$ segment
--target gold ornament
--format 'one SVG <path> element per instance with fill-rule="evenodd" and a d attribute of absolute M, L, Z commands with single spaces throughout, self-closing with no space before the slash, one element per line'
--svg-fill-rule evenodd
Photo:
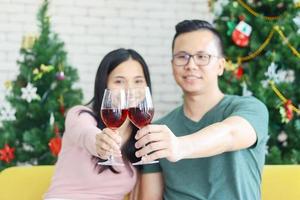
<path fill-rule="evenodd" d="M 38 35 L 36 34 L 30 34 L 23 36 L 21 48 L 26 49 L 32 49 L 33 46 L 35 42 L 38 38 Z"/>
<path fill-rule="evenodd" d="M 273 81 L 269 81 L 269 85 L 270 84 L 272 89 L 282 102 L 285 103 L 289 100 L 285 97 L 283 95 L 276 86 L 274 82 Z M 299 109 L 291 103 L 290 105 L 292 110 L 298 114 L 299 116 L 300 114 L 300 109 Z"/>
<path fill-rule="evenodd" d="M 242 0 L 237 0 L 238 3 L 243 7 L 250 13 L 254 16 L 257 17 L 261 17 L 268 21 L 276 20 L 283 17 L 286 13 L 285 13 L 280 16 L 264 16 L 260 14 L 254 10 L 246 3 Z M 300 3 L 295 3 L 295 8 L 300 8 Z"/>
<path fill-rule="evenodd" d="M 4 82 L 4 85 L 7 90 L 11 90 L 12 88 L 12 81 L 8 80 Z"/>
<path fill-rule="evenodd" d="M 279 26 L 274 26 L 274 28 L 278 33 L 282 39 L 283 39 L 284 43 L 285 44 L 289 47 L 293 54 L 299 58 L 300 58 L 300 54 L 294 46 L 293 48 L 293 45 L 289 42 L 287 37 L 285 36 L 283 32 L 280 28 Z"/>
<path fill-rule="evenodd" d="M 47 73 L 55 69 L 54 68 L 52 65 L 46 65 L 42 64 L 40 67 L 40 70 L 45 73 Z"/>
<path fill-rule="evenodd" d="M 261 16 L 265 19 L 269 21 L 276 20 L 280 18 L 282 16 L 264 16 L 255 11 L 246 3 L 242 0 L 237 0 L 238 3 L 243 7 L 250 13 L 254 16 L 257 17 Z"/>
<path fill-rule="evenodd" d="M 50 71 L 54 70 L 54 67 L 52 65 L 48 65 L 40 64 L 42 65 L 38 68 L 36 68 L 33 70 L 33 74 L 35 75 L 33 79 L 35 81 L 41 79 L 44 74 L 47 73 L 52 72 Z"/>
<path fill-rule="evenodd" d="M 234 71 L 238 68 L 238 64 L 237 63 L 233 63 L 231 60 L 227 60 L 229 61 L 226 61 L 225 66 L 225 70 L 230 71 Z"/>

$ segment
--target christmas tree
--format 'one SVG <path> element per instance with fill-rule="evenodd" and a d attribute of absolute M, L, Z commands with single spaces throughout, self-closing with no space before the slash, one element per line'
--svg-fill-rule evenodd
<path fill-rule="evenodd" d="M 300 121 L 299 117 L 300 111 L 299 107 L 300 103 L 300 91 L 298 88 L 300 83 L 300 0 L 271 1 L 267 0 L 258 1 L 256 0 L 238 0 L 234 1 L 222 0 L 216 1 L 209 1 L 214 15 L 214 22 L 217 29 L 221 32 L 225 47 L 225 53 L 227 60 L 226 71 L 220 83 L 221 88 L 227 93 L 246 95 L 253 95 L 265 103 L 268 108 L 270 117 L 269 132 L 270 136 L 266 153 L 266 162 L 270 164 L 283 164 L 300 163 Z"/>
<path fill-rule="evenodd" d="M 0 108 L 0 121 L 1 125 L 0 132 L 0 170 L 10 166 L 20 165 L 54 164 L 61 145 L 61 134 L 64 130 L 64 116 L 65 110 L 77 104 L 80 104 L 82 99 L 82 91 L 79 89 L 74 89 L 73 85 L 78 79 L 77 71 L 67 63 L 67 54 L 64 50 L 64 43 L 59 40 L 57 34 L 51 32 L 50 19 L 47 14 L 49 2 L 45 0 L 41 6 L 37 16 L 40 32 L 39 36 L 28 36 L 24 37 L 22 46 L 20 52 L 21 58 L 18 62 L 20 72 L 15 80 L 6 82 L 7 93 L 5 97 L 6 101 Z"/>

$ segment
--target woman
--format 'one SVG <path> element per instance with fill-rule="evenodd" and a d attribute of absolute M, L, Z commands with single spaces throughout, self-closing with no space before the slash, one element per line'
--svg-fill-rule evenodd
<path fill-rule="evenodd" d="M 105 126 L 100 116 L 100 112 L 101 104 L 105 88 L 123 88 L 125 89 L 133 87 L 149 86 L 151 89 L 151 84 L 148 67 L 144 60 L 136 51 L 129 49 L 117 49 L 107 54 L 103 59 L 97 71 L 94 88 L 94 96 L 87 106 L 75 106 L 68 111 L 65 122 L 65 131 L 62 141 L 62 148 L 57 161 L 54 175 L 49 189 L 45 196 L 45 200 L 56 199 L 72 199 L 97 200 L 101 199 L 110 200 L 122 200 L 126 194 L 131 193 L 130 199 L 135 199 L 138 180 L 138 169 L 133 167 L 131 163 L 136 161 L 134 144 L 135 142 L 134 136 L 137 130 L 127 118 L 121 127 L 117 130 L 118 134 Z M 108 166 L 98 165 L 97 163 L 107 159 L 111 154 L 115 156 L 119 156 L 119 161 L 123 162 L 126 167 L 118 166 Z"/>

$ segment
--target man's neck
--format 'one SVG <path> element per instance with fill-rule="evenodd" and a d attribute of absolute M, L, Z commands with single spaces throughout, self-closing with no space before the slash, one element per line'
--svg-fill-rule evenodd
<path fill-rule="evenodd" d="M 209 92 L 209 93 L 193 95 L 189 94 L 185 94 L 184 99 L 184 105 L 183 107 L 185 115 L 190 119 L 194 121 L 199 121 L 204 115 L 221 101 L 224 96 L 224 94 L 219 90 L 215 90 L 217 91 Z"/>

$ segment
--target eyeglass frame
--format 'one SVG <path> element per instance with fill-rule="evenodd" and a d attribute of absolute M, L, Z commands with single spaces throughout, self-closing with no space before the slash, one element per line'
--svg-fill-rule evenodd
<path fill-rule="evenodd" d="M 210 54 L 203 52 L 198 52 L 195 54 L 190 54 L 186 52 L 179 52 L 175 54 L 172 57 L 172 63 L 177 66 L 180 67 L 186 66 L 190 61 L 190 60 L 192 57 L 194 62 L 195 64 L 196 65 L 200 67 L 205 66 L 206 66 L 210 63 L 211 59 L 211 57 L 221 58 L 222 57 Z M 186 63 L 181 65 L 177 65 L 174 61 L 174 58 L 178 55 L 180 54 L 186 54 L 183 56 L 188 56 L 187 62 Z M 197 64 L 194 58 L 194 56 L 196 56 L 197 55 L 203 55 L 208 56 L 208 60 L 206 64 L 201 65 Z"/>

